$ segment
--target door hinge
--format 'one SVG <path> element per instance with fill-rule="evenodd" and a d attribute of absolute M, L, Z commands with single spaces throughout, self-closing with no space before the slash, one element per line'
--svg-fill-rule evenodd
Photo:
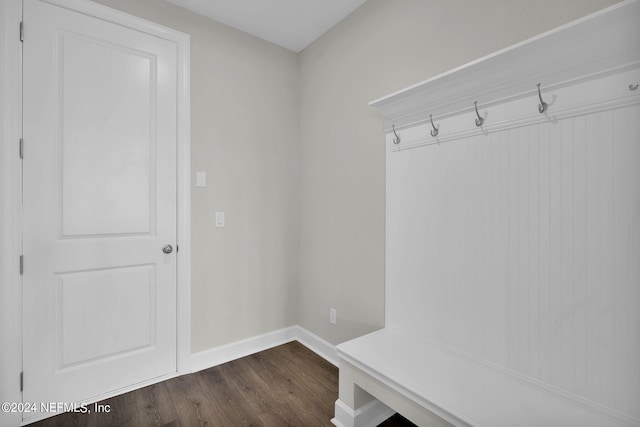
<path fill-rule="evenodd" d="M 23 255 L 20 255 L 19 262 L 19 267 L 20 275 L 22 275 L 24 270 L 24 259 Z"/>
<path fill-rule="evenodd" d="M 24 378 L 23 371 L 21 371 L 20 374 L 20 391 L 22 392 L 24 388 Z"/>
<path fill-rule="evenodd" d="M 24 40 L 24 25 L 23 21 L 20 22 L 19 31 L 20 41 L 23 42 Z"/>
<path fill-rule="evenodd" d="M 19 155 L 22 160 L 24 156 L 24 143 L 23 138 L 20 138 L 19 143 Z"/>

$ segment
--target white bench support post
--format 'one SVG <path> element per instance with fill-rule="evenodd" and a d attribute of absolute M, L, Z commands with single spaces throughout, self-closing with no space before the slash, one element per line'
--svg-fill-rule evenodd
<path fill-rule="evenodd" d="M 339 374 L 339 397 L 335 405 L 335 417 L 332 421 L 337 427 L 374 427 L 378 425 L 397 411 L 414 423 L 422 427 L 452 427 L 453 425 L 397 391 L 379 379 L 341 358 Z M 466 425 L 463 423 L 454 425 Z"/>
<path fill-rule="evenodd" d="M 334 425 L 338 427 L 372 427 L 376 426 L 395 413 L 395 412 L 356 384 L 356 379 L 357 373 L 354 367 L 343 360 L 340 360 L 339 381 L 339 398 L 335 403 L 335 417 L 331 420 Z"/>

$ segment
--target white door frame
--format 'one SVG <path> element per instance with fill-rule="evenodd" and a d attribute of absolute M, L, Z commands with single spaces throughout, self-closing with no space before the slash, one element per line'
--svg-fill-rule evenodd
<path fill-rule="evenodd" d="M 19 260 L 22 250 L 22 167 L 19 155 L 19 140 L 22 134 L 22 62 L 21 43 L 19 39 L 19 24 L 22 20 L 22 0 L 1 0 L 0 5 L 0 349 L 0 402 L 22 402 L 19 375 L 22 368 L 22 282 L 19 269 Z M 190 265 L 190 86 L 189 35 L 170 29 L 122 12 L 85 0 L 40 0 L 153 35 L 176 43 L 178 52 L 177 156 L 177 173 L 177 276 L 177 375 L 189 373 L 191 352 Z M 21 414 L 0 412 L 0 425 L 19 425 L 22 419 Z"/>

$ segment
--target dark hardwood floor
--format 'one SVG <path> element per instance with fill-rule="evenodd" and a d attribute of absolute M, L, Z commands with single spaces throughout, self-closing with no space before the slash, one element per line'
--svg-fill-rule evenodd
<path fill-rule="evenodd" d="M 187 426 L 271 426 L 276 427 L 293 426 L 297 427 L 330 426 L 334 411 L 334 403 L 338 396 L 338 369 L 299 343 L 293 342 L 196 373 L 182 376 L 99 402 L 100 405 L 109 405 L 110 412 L 80 414 L 76 413 L 66 413 L 29 425 L 35 427 L 100 426 Z M 410 422 L 397 415 L 382 423 L 383 427 L 397 427 L 414 426 Z"/>

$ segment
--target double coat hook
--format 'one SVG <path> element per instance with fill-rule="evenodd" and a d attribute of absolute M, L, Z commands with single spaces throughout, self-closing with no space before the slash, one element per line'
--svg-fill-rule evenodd
<path fill-rule="evenodd" d="M 395 125 L 392 125 L 393 132 L 395 136 L 393 140 L 393 143 L 397 145 L 398 144 L 399 144 L 401 140 L 395 129 Z"/>
<path fill-rule="evenodd" d="M 540 102 L 540 103 L 538 106 L 538 110 L 540 114 L 542 114 L 547 110 L 548 106 L 548 104 L 547 103 L 543 101 L 541 94 L 541 88 L 540 90 L 541 83 L 538 83 L 537 86 L 538 94 Z"/>
<path fill-rule="evenodd" d="M 482 126 L 484 122 L 484 118 L 480 116 L 479 111 L 478 113 L 477 101 L 475 101 L 474 104 L 475 110 L 477 117 L 475 121 L 475 123 L 477 127 L 481 127 Z"/>
<path fill-rule="evenodd" d="M 430 131 L 430 133 L 432 137 L 436 137 L 438 135 L 439 131 L 439 125 L 436 127 L 433 122 L 432 115 L 430 115 L 430 120 L 433 130 Z"/>

